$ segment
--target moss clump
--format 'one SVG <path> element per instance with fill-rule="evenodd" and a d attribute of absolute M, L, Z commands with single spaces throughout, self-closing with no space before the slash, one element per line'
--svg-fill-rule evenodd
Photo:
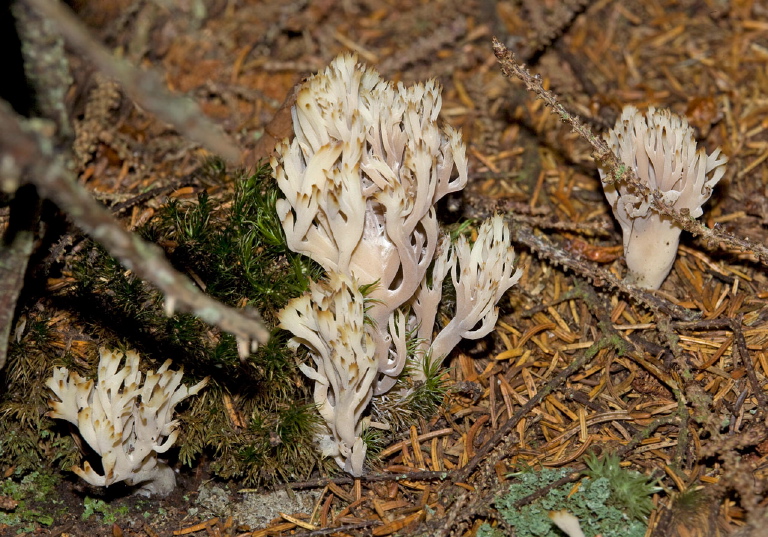
<path fill-rule="evenodd" d="M 8 363 L 0 374 L 0 462 L 0 468 L 13 468 L 16 476 L 20 477 L 42 469 L 46 471 L 56 468 L 67 469 L 78 461 L 78 456 L 74 448 L 74 443 L 68 433 L 55 427 L 53 421 L 45 417 L 49 393 L 43 382 L 49 376 L 53 365 L 66 365 L 81 372 L 82 368 L 75 360 L 70 347 L 70 352 L 62 352 L 61 336 L 51 327 L 55 321 L 43 312 L 34 311 L 21 321 L 24 330 L 16 329 L 23 337 L 17 337 L 9 343 Z M 58 357 L 54 362 L 53 355 Z"/>
<path fill-rule="evenodd" d="M 601 458 L 597 457 L 593 452 L 584 457 L 589 470 L 584 473 L 594 480 L 607 479 L 611 489 L 610 504 L 626 512 L 630 518 L 637 520 L 645 520 L 655 507 L 652 498 L 653 493 L 659 490 L 647 476 L 621 468 L 618 456 L 614 454 L 608 454 Z"/>
<path fill-rule="evenodd" d="M 308 289 L 309 278 L 318 279 L 322 270 L 306 257 L 293 253 L 288 249 L 275 209 L 278 190 L 271 177 L 269 167 L 262 167 L 249 175 L 240 174 L 235 177 L 235 191 L 231 197 L 215 201 L 205 192 L 200 193 L 195 203 L 172 200 L 163 208 L 160 222 L 143 233 L 149 238 L 172 247 L 168 253 L 172 261 L 180 270 L 195 273 L 198 281 L 204 282 L 206 293 L 234 306 L 244 301 L 260 310 L 268 320 L 292 298 L 301 294 Z"/>
<path fill-rule="evenodd" d="M 83 501 L 84 510 L 81 516 L 81 520 L 87 520 L 96 515 L 100 515 L 102 523 L 106 525 L 117 523 L 118 518 L 127 515 L 129 511 L 129 507 L 125 505 L 119 506 L 114 506 L 101 499 L 95 499 L 87 496 Z"/>
<path fill-rule="evenodd" d="M 6 525 L 14 529 L 16 533 L 34 532 L 41 526 L 51 526 L 54 521 L 54 513 L 50 513 L 50 504 L 59 502 L 54 498 L 55 488 L 59 480 L 57 476 L 48 472 L 35 471 L 27 474 L 21 479 L 10 477 L 0 480 L 0 495 L 9 498 L 15 502 L 16 506 L 12 509 L 0 511 L 0 527 Z M 44 510 L 35 507 L 38 502 L 47 502 L 48 507 Z"/>
<path fill-rule="evenodd" d="M 377 453 L 395 436 L 417 422 L 419 418 L 427 419 L 435 415 L 443 402 L 449 389 L 449 381 L 445 370 L 440 367 L 440 363 L 427 358 L 422 365 L 425 377 L 424 381 L 414 382 L 410 375 L 416 362 L 415 357 L 418 340 L 409 334 L 407 338 L 409 356 L 408 361 L 395 386 L 390 392 L 373 397 L 371 411 L 373 421 L 390 424 L 390 430 L 386 431 L 371 428 L 364 432 L 363 438 L 367 445 L 369 458 L 375 458 Z"/>
<path fill-rule="evenodd" d="M 184 368 L 190 383 L 210 375 L 211 387 L 185 409 L 180 407 L 181 435 L 177 442 L 179 459 L 190 466 L 204 453 L 212 459 L 211 470 L 220 477 L 242 479 L 246 487 L 305 477 L 323 463 L 313 443 L 318 424 L 310 393 L 280 333 L 241 363 L 233 336 L 219 332 L 190 314 L 165 315 L 163 295 L 141 280 L 90 239 L 80 239 L 60 267 L 62 283 L 49 298 L 30 314 L 10 352 L 8 367 L 2 372 L 7 389 L 0 399 L 0 465 L 14 466 L 21 472 L 49 465 L 52 460 L 63 469 L 82 462 L 68 430 L 44 417 L 50 395 L 44 385 L 54 366 L 64 366 L 86 377 L 95 377 L 98 347 L 135 348 L 146 358 L 145 368 L 155 368 L 169 357 Z M 268 168 L 230 174 L 217 160 L 205 164 L 193 181 L 202 189 L 195 201 L 172 201 L 157 210 L 158 218 L 136 232 L 163 247 L 174 266 L 194 280 L 206 293 L 233 307 L 253 306 L 262 313 L 268 325 L 275 324 L 276 311 L 307 288 L 309 277 L 319 277 L 320 270 L 311 262 L 287 250 L 274 208 L 276 190 Z"/>

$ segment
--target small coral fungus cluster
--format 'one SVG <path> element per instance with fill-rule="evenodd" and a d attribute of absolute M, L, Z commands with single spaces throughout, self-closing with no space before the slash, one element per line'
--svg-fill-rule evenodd
<path fill-rule="evenodd" d="M 183 371 L 170 371 L 171 360 L 167 360 L 156 372 L 149 371 L 143 381 L 139 366 L 139 355 L 134 351 L 128 351 L 124 357 L 122 353 L 101 348 L 97 380 L 88 380 L 64 368 L 56 368 L 46 384 L 59 400 L 50 402 L 50 417 L 66 420 L 77 426 L 82 437 L 101 458 L 104 474 L 97 473 L 86 460 L 82 468 L 74 467 L 73 471 L 91 485 L 106 486 L 122 481 L 131 486 L 139 487 L 138 492 L 147 495 L 155 494 L 165 496 L 175 488 L 175 472 L 157 456 L 173 446 L 178 435 L 177 422 L 172 419 L 177 404 L 200 391 L 207 383 L 207 378 L 190 388 L 181 384 Z M 123 357 L 126 363 L 120 368 Z"/>
<path fill-rule="evenodd" d="M 717 148 L 710 156 L 697 147 L 693 130 L 684 119 L 664 110 L 649 109 L 645 116 L 632 106 L 626 106 L 615 126 L 605 137 L 610 147 L 623 163 L 633 170 L 641 183 L 678 211 L 685 212 L 692 218 L 697 218 L 703 214 L 701 207 L 711 196 L 714 187 L 724 175 L 726 159 Z M 624 184 L 618 185 L 609 181 L 607 171 L 601 168 L 600 174 L 604 182 L 605 194 L 622 229 L 624 250 L 628 269 L 627 282 L 649 289 L 658 289 L 671 270 L 676 257 L 682 227 L 671 218 L 653 211 L 650 206 L 650 199 L 639 195 Z"/>
<path fill-rule="evenodd" d="M 499 216 L 483 223 L 472 246 L 463 236 L 453 245 L 438 224 L 435 204 L 447 194 L 461 190 L 467 184 L 467 161 L 460 133 L 448 127 L 440 127 L 437 120 L 441 105 L 440 87 L 434 81 L 407 87 L 386 82 L 374 71 L 358 64 L 354 55 L 338 56 L 325 71 L 310 78 L 299 90 L 293 112 L 295 139 L 279 143 L 272 165 L 277 182 L 285 197 L 276 204 L 290 248 L 311 258 L 325 269 L 327 276 L 304 295 L 291 301 L 280 315 L 281 327 L 293 333 L 292 345 L 306 347 L 313 363 L 301 365 L 302 371 L 315 382 L 314 399 L 327 427 L 318 439 L 323 452 L 354 476 L 362 474 L 366 448 L 362 435 L 367 426 L 380 426 L 365 416 L 372 397 L 391 391 L 409 359 L 413 359 L 412 376 L 421 380 L 427 363 L 440 363 L 462 338 L 479 338 L 491 332 L 498 316 L 497 301 L 521 276 L 514 269 L 508 229 Z M 455 311 L 450 321 L 435 335 L 435 322 L 444 282 L 448 275 L 456 291 Z"/>

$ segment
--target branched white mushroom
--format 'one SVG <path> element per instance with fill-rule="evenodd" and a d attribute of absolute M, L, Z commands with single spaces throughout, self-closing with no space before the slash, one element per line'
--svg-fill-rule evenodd
<path fill-rule="evenodd" d="M 645 116 L 632 106 L 626 106 L 616 124 L 605 136 L 606 141 L 622 162 L 633 169 L 639 180 L 653 190 L 660 192 L 663 200 L 678 210 L 688 210 L 691 217 L 696 218 L 702 214 L 702 206 L 710 197 L 714 186 L 724 175 L 727 158 L 721 155 L 718 147 L 710 156 L 702 149 L 697 150 L 694 134 L 686 120 L 666 110 L 657 110 L 651 107 Z M 673 267 L 682 228 L 673 220 L 650 209 L 650 201 L 632 193 L 626 185 L 604 182 L 604 192 L 622 229 L 624 250 L 628 270 L 627 281 L 644 288 L 658 289 Z M 601 178 L 605 181 L 607 171 L 600 168 Z"/>
<path fill-rule="evenodd" d="M 101 348 L 96 384 L 65 368 L 56 368 L 46 384 L 60 401 L 50 401 L 49 417 L 66 420 L 78 427 L 82 437 L 101 458 L 104 474 L 98 474 L 86 460 L 82 468 L 74 467 L 73 471 L 91 485 L 107 487 L 122 480 L 131 486 L 140 486 L 138 492 L 148 496 L 154 494 L 165 496 L 175 488 L 175 476 L 173 470 L 156 456 L 170 449 L 178 435 L 178 422 L 172 419 L 175 407 L 178 403 L 201 390 L 207 383 L 207 378 L 190 388 L 180 384 L 184 372 L 168 370 L 172 361 L 168 360 L 155 372 L 149 371 L 142 386 L 138 354 L 134 351 L 126 351 L 124 368 L 118 369 L 123 359 L 123 353 Z"/>
<path fill-rule="evenodd" d="M 496 305 L 506 291 L 521 278 L 521 270 L 513 271 L 514 252 L 510 245 L 509 230 L 500 216 L 496 215 L 484 223 L 478 232 L 478 238 L 471 247 L 465 237 L 461 236 L 454 246 L 454 255 L 457 259 L 452 265 L 451 274 L 456 293 L 456 311 L 454 317 L 439 333 L 434 340 L 429 353 L 434 359 L 441 360 L 463 339 L 477 339 L 485 336 L 493 330 L 499 314 Z"/>
<path fill-rule="evenodd" d="M 326 421 L 328 432 L 319 440 L 325 456 L 333 456 L 346 471 L 356 476 L 361 475 L 367 447 L 361 438 L 362 430 L 361 417 L 373 394 L 373 384 L 377 375 L 377 363 L 374 356 L 375 348 L 365 316 L 365 300 L 356 283 L 348 276 L 332 272 L 327 281 L 312 283 L 309 293 L 292 301 L 280 313 L 281 327 L 293 331 L 292 346 L 305 345 L 315 365 L 314 369 L 305 364 L 299 366 L 302 372 L 315 382 L 314 399 L 320 414 Z"/>
<path fill-rule="evenodd" d="M 319 440 L 324 453 L 335 457 L 340 466 L 357 476 L 362 472 L 365 448 L 362 438 L 364 412 L 372 397 L 390 391 L 410 357 L 423 360 L 429 355 L 441 361 L 462 337 L 478 338 L 490 332 L 498 316 L 495 304 L 519 276 L 512 274 L 513 251 L 509 246 L 509 231 L 499 216 L 483 226 L 473 248 L 463 238 L 453 248 L 439 226 L 434 205 L 446 195 L 464 188 L 468 175 L 465 147 L 457 130 L 437 125 L 441 103 L 440 86 L 434 81 L 407 87 L 382 80 L 376 72 L 360 65 L 352 54 L 337 57 L 326 70 L 308 79 L 298 91 L 296 104 L 292 110 L 295 139 L 279 143 L 271 163 L 283 197 L 276 205 L 290 248 L 317 261 L 329 274 L 327 283 L 313 284 L 309 293 L 290 302 L 280 316 L 281 327 L 294 333 L 293 344 L 307 346 L 316 368 L 303 365 L 301 370 L 315 382 L 315 401 L 329 429 Z M 458 293 L 456 318 L 431 342 L 444 279 L 450 272 Z M 361 287 L 366 285 L 365 323 Z"/>
<path fill-rule="evenodd" d="M 296 138 L 278 144 L 272 164 L 278 185 L 286 197 L 277 202 L 277 210 L 284 227 L 289 248 L 312 258 L 327 270 L 351 275 L 360 283 L 378 283 L 372 293 L 371 320 L 380 329 L 373 334 L 381 377 L 376 387 L 378 394 L 388 390 L 404 367 L 406 356 L 390 354 L 391 336 L 385 332 L 394 311 L 414 295 L 431 265 L 440 236 L 434 205 L 447 194 L 462 189 L 467 181 L 467 162 L 460 134 L 449 127 L 439 128 L 437 118 L 441 105 L 440 87 L 433 81 L 407 88 L 381 79 L 376 72 L 358 64 L 355 55 L 342 55 L 335 59 L 325 71 L 310 78 L 298 92 L 296 104 L 292 111 Z"/>

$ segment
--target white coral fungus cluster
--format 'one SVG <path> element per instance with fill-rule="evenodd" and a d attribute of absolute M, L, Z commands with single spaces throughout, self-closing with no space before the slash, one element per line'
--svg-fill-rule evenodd
<path fill-rule="evenodd" d="M 52 377 L 45 383 L 60 401 L 50 401 L 49 417 L 65 420 L 77 426 L 82 437 L 101 458 L 104 475 L 97 473 L 86 460 L 82 468 L 74 467 L 73 471 L 90 484 L 105 487 L 124 480 L 129 486 L 138 486 L 141 494 L 166 496 L 176 487 L 174 471 L 164 462 L 158 459 L 158 454 L 166 452 L 174 443 L 178 435 L 178 422 L 172 419 L 175 407 L 179 402 L 199 392 L 207 383 L 207 378 L 190 388 L 181 384 L 183 371 L 170 371 L 171 360 L 167 360 L 156 373 L 149 370 L 143 383 L 139 363 L 139 355 L 134 351 L 125 352 L 125 367 L 119 368 L 123 358 L 123 353 L 101 348 L 96 383 L 64 368 L 55 368 Z"/>
<path fill-rule="evenodd" d="M 678 210 L 687 210 L 692 218 L 698 218 L 703 212 L 701 207 L 710 198 L 714 185 L 724 176 L 727 158 L 721 155 L 718 147 L 710 156 L 702 149 L 697 149 L 693 130 L 684 119 L 666 110 L 657 110 L 651 107 L 645 116 L 629 104 L 624 109 L 614 128 L 604 135 L 606 140 L 621 162 L 633 169 L 638 179 L 653 191 L 658 191 L 664 201 Z M 647 289 L 658 289 L 671 270 L 675 260 L 682 228 L 673 220 L 652 210 L 649 199 L 634 194 L 626 185 L 606 182 L 608 170 L 599 169 L 605 194 L 622 229 L 624 251 L 628 270 L 627 281 Z"/>
<path fill-rule="evenodd" d="M 463 189 L 468 179 L 467 161 L 460 133 L 447 126 L 440 128 L 437 120 L 441 105 L 440 86 L 434 81 L 407 87 L 380 79 L 378 73 L 359 64 L 353 55 L 338 56 L 326 70 L 308 79 L 300 89 L 292 111 L 295 139 L 279 143 L 272 164 L 277 183 L 285 196 L 276 205 L 290 248 L 315 260 L 327 271 L 328 281 L 314 284 L 308 294 L 289 303 L 280 315 L 281 327 L 294 333 L 294 344 L 307 346 L 315 367 L 301 366 L 304 373 L 315 381 L 314 399 L 328 427 L 320 439 L 322 449 L 353 475 L 361 475 L 366 448 L 361 436 L 365 424 L 364 412 L 372 397 L 390 391 L 416 347 L 414 376 L 420 377 L 424 361 L 441 361 L 462 338 L 479 338 L 491 332 L 498 316 L 497 301 L 521 276 L 513 268 L 514 253 L 510 245 L 508 228 L 498 215 L 481 226 L 473 246 L 463 237 L 453 246 L 439 227 L 434 205 L 446 195 Z M 433 339 L 433 332 L 444 279 L 449 273 L 457 292 L 455 317 Z"/>

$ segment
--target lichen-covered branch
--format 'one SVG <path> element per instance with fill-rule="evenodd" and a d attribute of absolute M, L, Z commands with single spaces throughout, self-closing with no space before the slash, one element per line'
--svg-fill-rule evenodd
<path fill-rule="evenodd" d="M 10 332 L 17 301 L 24 282 L 24 276 L 29 258 L 32 252 L 34 241 L 34 234 L 28 230 L 20 230 L 9 237 L 4 237 L 0 244 L 0 370 L 5 366 Z"/>
<path fill-rule="evenodd" d="M 245 313 L 224 305 L 202 293 L 190 280 L 175 270 L 166 259 L 161 249 L 124 230 L 101 205 L 77 184 L 72 174 L 67 168 L 62 157 L 57 156 L 46 135 L 22 120 L 4 102 L 0 102 L 0 152 L 5 154 L 4 167 L 11 168 L 23 175 L 36 186 L 41 196 L 52 200 L 82 229 L 100 243 L 117 259 L 140 277 L 153 283 L 165 294 L 170 310 L 189 311 L 203 320 L 237 336 L 241 356 L 247 356 L 248 350 L 256 343 L 266 343 L 270 334 L 254 310 L 248 317 Z"/>

